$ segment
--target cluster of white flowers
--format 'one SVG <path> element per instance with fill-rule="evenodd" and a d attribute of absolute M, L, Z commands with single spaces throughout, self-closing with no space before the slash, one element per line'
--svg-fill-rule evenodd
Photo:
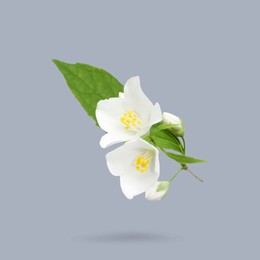
<path fill-rule="evenodd" d="M 100 144 L 103 149 L 119 142 L 124 142 L 124 144 L 110 152 L 106 156 L 107 166 L 112 175 L 120 177 L 120 183 L 122 191 L 127 198 L 131 199 L 135 196 L 145 192 L 145 197 L 149 200 L 160 200 L 167 194 L 169 183 L 168 181 L 158 181 L 160 173 L 159 154 L 158 149 L 141 138 L 143 136 L 148 133 L 151 127 L 155 124 L 162 121 L 172 124 L 183 132 L 183 123 L 178 117 L 168 113 L 162 113 L 158 102 L 154 106 L 143 92 L 140 85 L 140 78 L 137 76 L 129 79 L 124 86 L 124 93 L 119 93 L 119 97 L 102 100 L 97 103 L 96 116 L 99 125 L 106 133 L 101 139 Z"/>

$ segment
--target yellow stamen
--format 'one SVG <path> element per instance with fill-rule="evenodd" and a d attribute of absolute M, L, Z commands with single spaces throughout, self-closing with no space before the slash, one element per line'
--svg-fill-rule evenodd
<path fill-rule="evenodd" d="M 128 110 L 128 111 L 124 113 L 120 119 L 120 120 L 124 125 L 126 130 L 132 129 L 136 127 L 137 125 L 141 125 L 142 123 L 137 114 L 132 111 L 133 110 Z"/>
<path fill-rule="evenodd" d="M 142 173 L 146 172 L 148 170 L 150 163 L 150 161 L 152 154 L 148 151 L 144 153 L 136 158 L 135 163 L 136 170 Z"/>

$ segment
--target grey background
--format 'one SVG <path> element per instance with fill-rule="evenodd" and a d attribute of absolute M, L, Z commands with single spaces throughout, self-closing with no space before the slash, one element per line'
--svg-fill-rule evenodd
<path fill-rule="evenodd" d="M 259 154 L 259 72 L 260 66 L 259 1 L 224 1 L 0 1 L 1 46 L 0 51 L 1 84 L 0 105 L 1 120 L 0 137 L 0 259 L 154 259 L 259 259 Z M 206 180 L 203 185 L 186 173 L 180 174 L 172 186 L 166 199 L 158 203 L 147 202 L 142 195 L 129 202 L 121 193 L 118 179 L 110 175 L 107 169 L 104 156 L 108 150 L 102 150 L 99 146 L 99 139 L 103 133 L 85 113 L 68 89 L 61 75 L 51 62 L 53 58 L 73 63 L 79 61 L 102 67 L 109 71 L 123 83 L 131 76 L 140 75 L 143 89 L 153 102 L 158 101 L 164 111 L 169 111 L 182 117 L 186 127 L 187 154 L 208 160 L 207 164 L 195 165 L 190 168 Z M 168 179 L 178 168 L 177 164 L 161 155 L 161 179 Z"/>

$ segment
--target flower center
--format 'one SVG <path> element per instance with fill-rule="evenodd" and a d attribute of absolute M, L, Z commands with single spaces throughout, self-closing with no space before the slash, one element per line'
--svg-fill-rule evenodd
<path fill-rule="evenodd" d="M 129 110 L 123 114 L 120 119 L 120 120 L 124 125 L 126 130 L 132 129 L 133 130 L 138 130 L 137 127 L 138 125 L 139 127 L 142 123 L 137 114 L 132 111 L 133 110 Z"/>
<path fill-rule="evenodd" d="M 136 170 L 142 173 L 143 173 L 147 171 L 149 167 L 151 158 L 152 157 L 152 153 L 149 151 L 144 152 L 142 155 L 141 155 L 136 158 L 135 162 L 135 166 Z"/>

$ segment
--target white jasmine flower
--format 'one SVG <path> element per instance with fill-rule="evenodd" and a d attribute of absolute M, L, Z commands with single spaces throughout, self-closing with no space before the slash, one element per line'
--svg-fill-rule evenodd
<path fill-rule="evenodd" d="M 155 201 L 162 200 L 166 195 L 168 191 L 169 185 L 170 185 L 169 181 L 158 181 L 150 188 L 145 192 L 145 198 L 151 201 Z"/>
<path fill-rule="evenodd" d="M 174 115 L 170 113 L 164 112 L 163 115 L 163 122 L 168 124 L 172 124 L 174 126 L 171 128 L 170 129 L 173 133 L 174 134 L 178 136 L 183 136 L 184 134 L 184 126 L 183 122 L 179 117 Z"/>
<path fill-rule="evenodd" d="M 156 183 L 159 177 L 160 166 L 159 165 L 159 152 L 156 148 L 145 141 L 139 138 L 139 139 L 132 141 L 126 143 L 112 151 L 107 154 L 106 157 L 107 165 L 112 175 L 120 177 L 120 183 L 122 191 L 127 198 L 131 199 L 135 196 L 140 194 L 144 192 L 151 187 Z"/>
<path fill-rule="evenodd" d="M 143 92 L 140 85 L 140 80 L 138 76 L 129 79 L 126 83 L 124 89 L 124 93 L 119 93 L 119 97 L 99 101 L 97 105 L 96 116 L 99 126 L 108 133 L 101 138 L 100 144 L 103 149 L 111 145 L 119 142 L 123 142 L 135 139 L 145 134 L 150 130 L 151 126 L 158 122 L 162 121 L 162 115 L 160 107 L 157 102 L 154 106 Z"/>

